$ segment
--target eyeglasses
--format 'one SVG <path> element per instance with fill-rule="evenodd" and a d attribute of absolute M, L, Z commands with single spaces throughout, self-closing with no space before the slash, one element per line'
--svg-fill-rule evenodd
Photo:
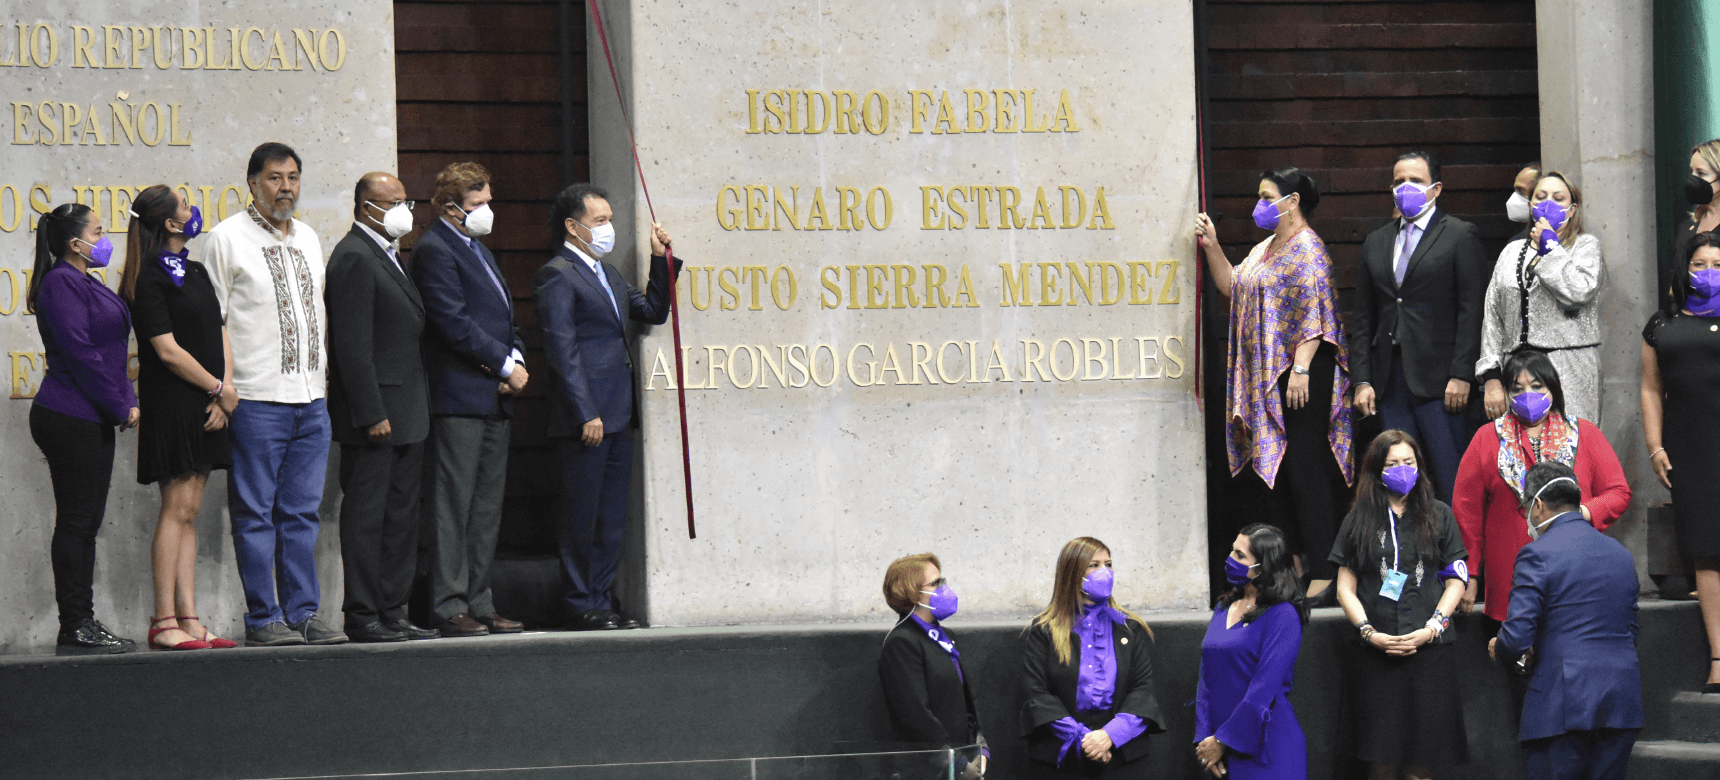
<path fill-rule="evenodd" d="M 366 203 L 379 206 L 386 208 L 393 208 L 394 206 L 403 205 L 409 211 L 413 210 L 416 201 L 410 200 L 397 200 L 395 201 L 366 201 Z"/>
<path fill-rule="evenodd" d="M 925 590 L 936 590 L 946 585 L 948 581 L 944 578 L 940 577 L 940 578 L 928 584 L 921 586 Z"/>

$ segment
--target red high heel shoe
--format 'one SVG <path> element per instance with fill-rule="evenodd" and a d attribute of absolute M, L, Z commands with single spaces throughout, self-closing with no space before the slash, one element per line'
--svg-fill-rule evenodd
<path fill-rule="evenodd" d="M 206 642 L 209 647 L 216 649 L 223 649 L 237 647 L 237 642 L 227 639 L 213 636 L 204 625 L 204 634 L 200 641 Z M 201 621 L 197 616 L 179 616 L 174 619 L 181 621 Z"/>
<path fill-rule="evenodd" d="M 210 643 L 197 639 L 193 639 L 170 645 L 157 642 L 156 636 L 164 631 L 180 630 L 175 617 L 152 619 L 151 626 L 148 631 L 148 644 L 152 649 L 169 650 L 188 650 L 207 649 L 211 647 Z M 153 627 L 157 624 L 165 621 L 175 621 L 172 625 L 160 628 Z"/>

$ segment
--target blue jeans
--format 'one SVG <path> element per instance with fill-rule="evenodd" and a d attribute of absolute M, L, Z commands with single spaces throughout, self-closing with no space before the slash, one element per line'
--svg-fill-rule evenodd
<path fill-rule="evenodd" d="M 1427 460 L 1432 462 L 1423 465 L 1435 488 L 1438 499 L 1450 505 L 1460 461 L 1475 433 L 1464 412 L 1454 414 L 1446 411 L 1443 395 L 1438 399 L 1425 401 L 1414 396 L 1408 388 L 1401 362 L 1398 356 L 1391 384 L 1377 400 L 1379 412 L 1385 429 L 1398 429 L 1409 433 L 1417 439 Z"/>
<path fill-rule="evenodd" d="M 331 428 L 324 399 L 301 404 L 241 400 L 231 420 L 232 466 L 229 472 L 229 502 L 236 557 L 247 601 L 246 630 L 254 630 L 275 622 L 301 623 L 317 610 L 321 598 L 314 553 L 319 531 L 318 511 L 324 492 Z"/>

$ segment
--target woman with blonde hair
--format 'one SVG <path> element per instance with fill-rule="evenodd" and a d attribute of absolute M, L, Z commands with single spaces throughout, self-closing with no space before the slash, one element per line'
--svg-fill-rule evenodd
<path fill-rule="evenodd" d="M 1500 418 L 1509 408 L 1506 387 L 1514 378 L 1502 374 L 1503 365 L 1518 351 L 1533 350 L 1547 354 L 1563 381 L 1568 415 L 1598 423 L 1600 419 L 1600 348 L 1599 298 L 1607 279 L 1599 238 L 1584 232 L 1581 190 L 1558 171 L 1548 171 L 1536 183 L 1531 201 L 1531 224 L 1527 236 L 1510 242 L 1499 256 L 1486 291 L 1480 356 L 1475 368 L 1484 385 L 1484 407 L 1490 420 Z"/>
<path fill-rule="evenodd" d="M 1669 318 L 1680 312 L 1674 306 L 1674 289 L 1678 280 L 1687 275 L 1684 265 L 1692 253 L 1691 243 L 1697 234 L 1720 230 L 1720 137 L 1699 144 L 1692 148 L 1689 163 L 1690 174 L 1683 186 L 1683 196 L 1692 209 L 1674 230 L 1673 252 L 1659 264 L 1658 285 L 1660 308 Z"/>
<path fill-rule="evenodd" d="M 1078 537 L 1065 544 L 1057 559 L 1052 600 L 1023 634 L 1024 661 L 1022 727 L 1034 768 L 1043 776 L 1132 777 L 1145 775 L 1148 734 L 1164 732 L 1152 676 L 1152 632 L 1138 616 L 1118 606 L 1111 594 L 1115 580 L 1110 549 L 1094 537 Z"/>

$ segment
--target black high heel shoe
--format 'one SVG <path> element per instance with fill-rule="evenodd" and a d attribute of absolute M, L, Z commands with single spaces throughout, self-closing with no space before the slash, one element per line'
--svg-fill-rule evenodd
<path fill-rule="evenodd" d="M 1706 683 L 1701 692 L 1703 694 L 1720 694 L 1720 683 Z M 1711 658 L 1711 662 L 1720 662 L 1720 658 Z"/>

